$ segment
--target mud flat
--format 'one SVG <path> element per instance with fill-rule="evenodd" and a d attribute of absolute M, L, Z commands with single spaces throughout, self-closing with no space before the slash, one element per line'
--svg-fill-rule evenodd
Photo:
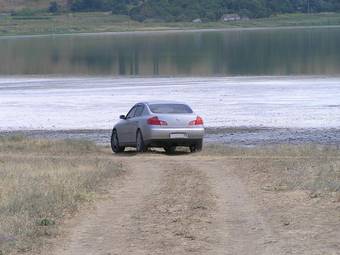
<path fill-rule="evenodd" d="M 21 133 L 30 137 L 39 137 L 61 139 L 82 139 L 94 141 L 99 144 L 108 144 L 111 130 L 119 115 L 124 114 L 138 101 L 160 100 L 178 100 L 186 102 L 204 119 L 207 127 L 206 142 L 222 143 L 232 145 L 291 144 L 311 143 L 336 145 L 340 143 L 340 77 L 332 76 L 288 76 L 232 77 L 165 77 L 161 78 L 141 77 L 134 78 L 84 77 L 19 76 L 17 77 L 0 77 L 0 134 L 16 134 Z"/>
<path fill-rule="evenodd" d="M 310 144 L 333 145 L 340 145 L 340 129 L 333 128 L 327 129 L 300 129 L 278 128 L 258 128 L 236 127 L 224 128 L 207 128 L 205 139 L 205 143 L 215 143 L 236 146 L 250 146 L 263 145 L 286 144 Z M 6 131 L 0 132 L 0 135 L 22 135 L 33 138 L 41 138 L 61 140 L 67 139 L 86 140 L 92 141 L 98 144 L 105 145 L 109 145 L 110 142 L 111 130 L 28 130 L 24 131 Z"/>
<path fill-rule="evenodd" d="M 85 130 L 111 129 L 121 114 L 126 114 L 131 107 L 139 101 L 162 100 L 177 100 L 186 102 L 204 119 L 207 127 L 260 127 L 312 129 L 316 128 L 321 129 L 340 128 L 340 78 L 327 76 L 323 77 L 314 76 L 260 77 L 210 77 L 124 78 L 98 77 L 22 77 L 14 77 L 0 78 L 0 130 Z"/>

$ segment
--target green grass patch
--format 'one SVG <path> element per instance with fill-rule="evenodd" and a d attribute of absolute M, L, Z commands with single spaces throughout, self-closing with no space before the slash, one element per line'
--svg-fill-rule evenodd
<path fill-rule="evenodd" d="M 211 22 L 203 23 L 181 22 L 173 22 L 171 23 L 152 20 L 148 20 L 142 23 L 131 20 L 128 16 L 120 15 L 113 15 L 107 12 L 64 13 L 53 15 L 39 11 L 24 10 L 23 12 L 18 12 L 11 16 L 5 16 L 0 19 L 0 35 L 23 35 L 46 34 L 79 33 L 121 32 L 134 31 L 159 31 L 179 29 L 181 30 L 200 29 L 228 29 L 268 27 L 325 26 L 340 26 L 340 13 L 305 14 L 289 14 L 273 16 L 268 18 L 229 22 Z"/>
<path fill-rule="evenodd" d="M 47 16 L 15 16 L 11 19 L 16 20 L 48 20 L 52 18 L 48 16 Z"/>

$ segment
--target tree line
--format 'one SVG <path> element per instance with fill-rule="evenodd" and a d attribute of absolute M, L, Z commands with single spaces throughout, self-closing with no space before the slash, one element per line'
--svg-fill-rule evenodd
<path fill-rule="evenodd" d="M 191 21 L 194 19 L 199 18 L 204 21 L 216 21 L 220 19 L 223 14 L 230 13 L 236 13 L 243 17 L 254 18 L 268 17 L 274 14 L 289 13 L 303 13 L 336 12 L 340 11 L 340 0 L 68 0 L 68 6 L 69 10 L 74 12 L 91 11 L 110 11 L 114 14 L 128 15 L 135 20 L 142 21 L 149 19 L 172 22 L 177 21 Z M 58 11 L 58 6 L 57 2 L 51 2 L 50 11 L 54 12 Z"/>

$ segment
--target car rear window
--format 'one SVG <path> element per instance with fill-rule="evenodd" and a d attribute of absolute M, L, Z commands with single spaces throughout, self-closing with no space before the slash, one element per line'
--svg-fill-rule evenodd
<path fill-rule="evenodd" d="M 153 105 L 149 105 L 150 109 L 153 113 L 166 114 L 180 114 L 193 113 L 192 109 L 188 106 L 184 104 L 151 104 Z"/>

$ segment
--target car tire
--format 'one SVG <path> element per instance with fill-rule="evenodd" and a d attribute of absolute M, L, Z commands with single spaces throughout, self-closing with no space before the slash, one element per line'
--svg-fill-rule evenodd
<path fill-rule="evenodd" d="M 145 144 L 142 133 L 139 129 L 136 134 L 136 148 L 137 152 L 146 152 L 147 150 L 147 146 Z"/>
<path fill-rule="evenodd" d="M 164 148 L 164 149 L 166 153 L 167 154 L 171 154 L 175 153 L 176 150 L 176 146 L 167 146 L 165 147 Z"/>
<path fill-rule="evenodd" d="M 203 140 L 202 139 L 200 140 L 193 145 L 190 146 L 189 149 L 190 147 L 190 152 L 192 153 L 202 151 L 203 144 Z"/>
<path fill-rule="evenodd" d="M 124 152 L 125 148 L 125 147 L 119 145 L 119 141 L 117 131 L 115 129 L 112 131 L 111 140 L 111 148 L 114 153 L 120 153 Z"/>

